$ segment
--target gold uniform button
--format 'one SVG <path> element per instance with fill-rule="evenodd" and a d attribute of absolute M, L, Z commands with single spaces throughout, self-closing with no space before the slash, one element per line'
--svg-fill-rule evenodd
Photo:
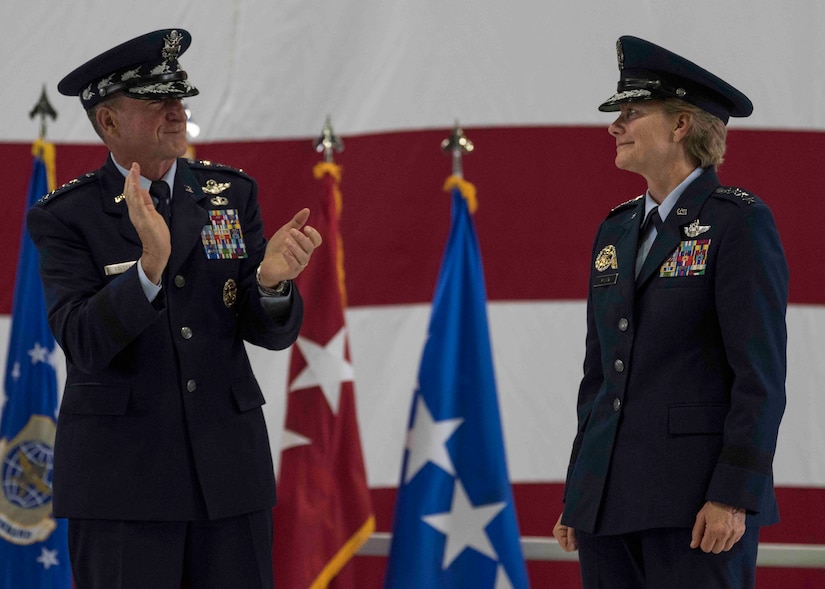
<path fill-rule="evenodd" d="M 195 391 L 197 387 L 196 381 L 193 379 L 191 379 L 187 381 L 186 386 L 188 392 L 195 392 Z"/>
<path fill-rule="evenodd" d="M 618 412 L 620 409 L 622 404 L 620 399 L 619 398 L 615 398 L 613 402 L 613 408 L 614 412 Z"/>
<path fill-rule="evenodd" d="M 623 372 L 625 367 L 623 362 L 624 361 L 616 359 L 614 363 L 614 370 L 619 373 Z"/>
<path fill-rule="evenodd" d="M 618 323 L 618 327 L 619 331 L 623 332 L 627 331 L 629 324 L 629 323 L 628 319 L 624 318 L 624 317 L 620 319 Z"/>
<path fill-rule="evenodd" d="M 186 280 L 184 276 L 180 275 L 176 275 L 174 278 L 174 283 L 176 287 L 181 288 L 185 286 L 186 282 Z"/>
<path fill-rule="evenodd" d="M 188 340 L 192 338 L 193 337 L 193 333 L 191 328 L 185 326 L 181 328 L 180 332 L 183 339 Z"/>

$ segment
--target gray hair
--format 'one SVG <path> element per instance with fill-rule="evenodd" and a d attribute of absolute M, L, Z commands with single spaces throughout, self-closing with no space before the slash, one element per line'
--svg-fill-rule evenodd
<path fill-rule="evenodd" d="M 705 168 L 712 166 L 716 168 L 723 163 L 726 147 L 727 128 L 721 119 L 696 106 L 675 98 L 662 101 L 665 111 L 672 114 L 685 113 L 691 115 L 691 127 L 686 139 L 686 147 L 688 154 L 700 167 Z"/>

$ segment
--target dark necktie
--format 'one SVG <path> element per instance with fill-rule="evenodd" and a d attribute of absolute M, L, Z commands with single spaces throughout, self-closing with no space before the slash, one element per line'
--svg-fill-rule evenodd
<path fill-rule="evenodd" d="M 643 248 L 645 243 L 649 237 L 654 226 L 658 234 L 663 223 L 658 211 L 658 205 L 649 212 L 640 229 L 637 247 L 637 253 L 635 271 L 637 278 L 645 259 L 648 253 L 648 249 Z"/>
<path fill-rule="evenodd" d="M 639 241 L 640 246 L 646 239 L 654 226 L 658 234 L 661 229 L 663 222 L 658 212 L 658 206 L 654 206 L 648 214 L 641 227 Z"/>
<path fill-rule="evenodd" d="M 170 193 L 168 184 L 164 181 L 153 181 L 149 191 L 152 196 L 157 200 L 156 209 L 163 217 L 168 225 L 170 224 L 171 211 L 170 202 Z"/>

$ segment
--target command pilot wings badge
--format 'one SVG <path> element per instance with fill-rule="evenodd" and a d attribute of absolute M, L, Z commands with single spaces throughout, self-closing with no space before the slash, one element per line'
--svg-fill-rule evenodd
<path fill-rule="evenodd" d="M 707 232 L 711 227 L 710 225 L 701 225 L 699 219 L 696 219 L 687 226 L 683 227 L 683 231 L 686 237 L 690 238 L 694 238 L 703 233 Z"/>
<path fill-rule="evenodd" d="M 202 187 L 203 192 L 213 195 L 217 195 L 225 190 L 230 187 L 231 183 L 229 182 L 219 183 L 212 179 L 207 180 L 206 185 Z"/>

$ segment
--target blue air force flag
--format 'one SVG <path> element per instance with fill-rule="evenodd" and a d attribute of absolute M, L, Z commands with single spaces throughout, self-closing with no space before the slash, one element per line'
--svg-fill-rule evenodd
<path fill-rule="evenodd" d="M 5 398 L 0 423 L 0 560 L 0 589 L 59 589 L 71 587 L 66 522 L 52 519 L 52 482 L 57 386 L 55 366 L 55 342 L 47 324 L 42 286 L 38 273 L 38 255 L 24 227 L 22 235 L 14 294 L 11 329 L 4 387 Z M 27 209 L 49 191 L 46 164 L 53 162 L 53 146 L 38 140 L 33 149 L 35 157 L 27 198 Z"/>
<path fill-rule="evenodd" d="M 394 516 L 393 537 L 384 588 L 456 588 L 493 589 L 529 587 L 506 463 L 487 318 L 484 277 L 476 234 L 465 196 L 474 190 L 471 184 L 452 176 L 446 184 L 452 188 L 452 223 L 434 297 L 428 334 L 418 374 L 418 387 L 413 397 L 406 447 Z"/>

